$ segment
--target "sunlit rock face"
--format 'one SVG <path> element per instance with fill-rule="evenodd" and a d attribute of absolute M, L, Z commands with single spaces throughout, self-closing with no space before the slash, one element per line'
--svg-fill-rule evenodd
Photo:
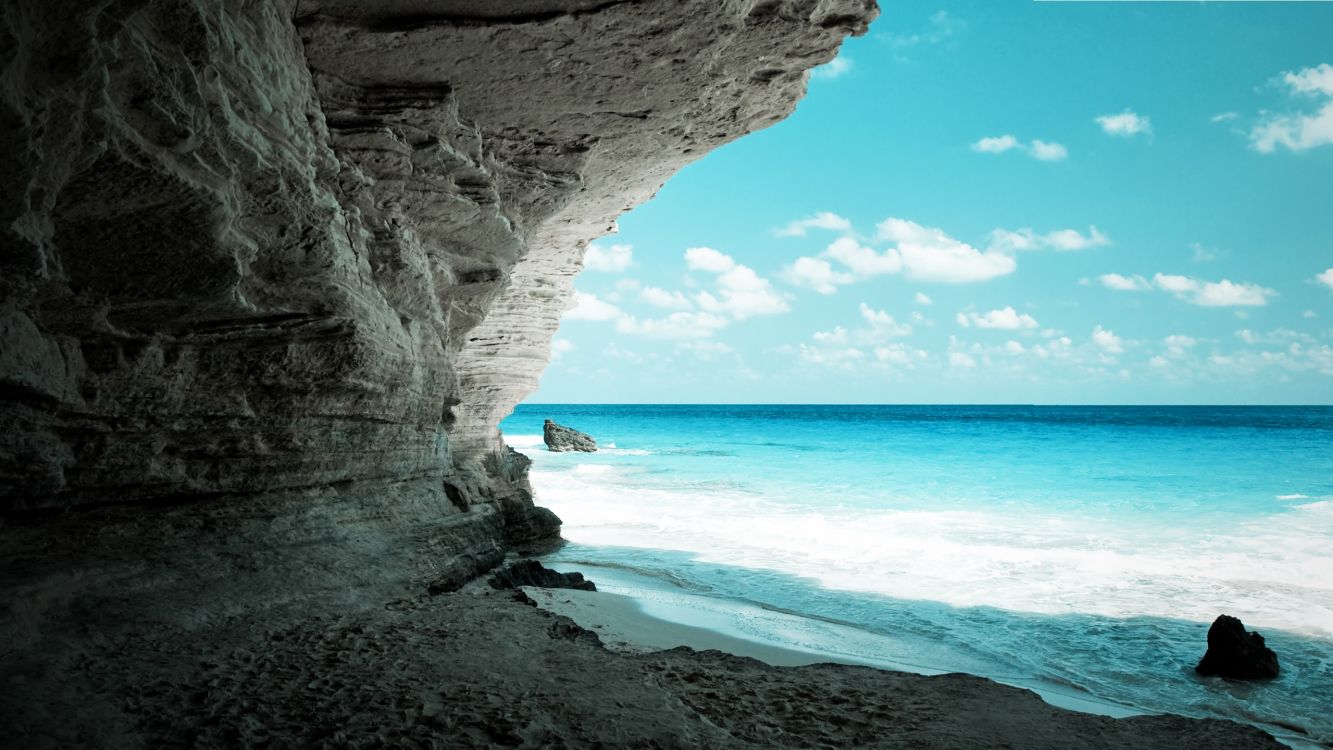
<path fill-rule="evenodd" d="M 19 0 L 0 13 L 0 414 L 0 494 L 5 512 L 194 500 L 289 498 L 380 507 L 410 503 L 415 523 L 431 517 L 468 540 L 456 565 L 484 567 L 510 546 L 538 546 L 558 534 L 558 521 L 532 504 L 524 459 L 504 449 L 495 425 L 535 386 L 588 240 L 611 231 L 618 214 L 649 198 L 671 173 L 719 145 L 785 117 L 803 92 L 807 69 L 831 59 L 844 36 L 862 32 L 875 12 L 873 0 L 361 0 L 64 2 Z"/>

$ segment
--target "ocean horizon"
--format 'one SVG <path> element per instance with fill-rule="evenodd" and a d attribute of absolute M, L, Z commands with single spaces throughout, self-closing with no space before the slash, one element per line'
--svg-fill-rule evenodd
<path fill-rule="evenodd" d="M 509 445 L 533 458 L 531 478 L 539 502 L 562 516 L 567 546 L 545 559 L 552 565 L 588 571 L 604 590 L 637 596 L 647 611 L 693 601 L 731 602 L 784 617 L 744 616 L 725 624 L 739 634 L 856 661 L 928 673 L 962 671 L 1042 691 L 1075 695 L 1115 710 L 1225 718 L 1258 724 L 1290 740 L 1333 742 L 1328 696 L 1333 695 L 1333 505 L 1333 407 L 1213 405 L 523 404 L 500 426 Z M 1283 671 L 1275 681 L 1245 684 L 1194 675 L 1210 622 L 1221 613 L 1239 617 L 1277 650 Z M 590 434 L 600 442 L 597 453 L 550 453 L 543 448 L 540 428 L 545 418 Z"/>

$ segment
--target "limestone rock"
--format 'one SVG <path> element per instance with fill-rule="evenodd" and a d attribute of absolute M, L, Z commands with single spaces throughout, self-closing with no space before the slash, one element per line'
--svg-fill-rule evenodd
<path fill-rule="evenodd" d="M 0 411 L 0 513 L 202 501 L 199 512 L 224 512 L 227 503 L 336 489 L 376 513 L 401 503 L 492 535 L 496 546 L 538 548 L 558 541 L 558 518 L 535 507 L 525 471 L 503 445 L 496 425 L 536 385 L 588 241 L 613 230 L 616 216 L 651 196 L 669 175 L 723 143 L 784 118 L 804 92 L 808 69 L 831 59 L 847 34 L 862 33 L 876 12 L 873 0 L 274 0 L 152 0 L 130 3 L 16 0 L 0 18 Z"/>
<path fill-rule="evenodd" d="M 595 439 L 585 433 L 558 424 L 548 419 L 544 421 L 543 432 L 544 443 L 551 452 L 596 452 L 597 446 Z"/>
<path fill-rule="evenodd" d="M 1206 676 L 1218 676 L 1236 679 L 1264 679 L 1278 677 L 1279 669 L 1277 654 L 1266 646 L 1264 639 L 1258 632 L 1246 632 L 1241 619 L 1221 614 L 1210 627 L 1207 636 L 1208 649 L 1196 667 L 1196 673 Z"/>
<path fill-rule="evenodd" d="M 517 588 L 523 586 L 534 586 L 546 588 L 564 588 L 588 591 L 597 591 L 596 587 L 592 581 L 585 580 L 583 575 L 577 572 L 561 573 L 547 568 L 535 560 L 524 560 L 513 564 L 491 577 L 488 582 L 491 587 L 497 589 Z"/>
<path fill-rule="evenodd" d="M 0 638 L 35 655 L 72 632 L 87 633 L 80 612 L 158 622 L 214 608 L 180 626 L 262 619 L 279 610 L 383 611 L 429 587 L 449 591 L 493 568 L 509 553 L 537 554 L 560 544 L 558 516 L 534 504 L 527 459 L 504 446 L 496 426 L 535 386 L 588 241 L 613 230 L 616 216 L 649 198 L 670 174 L 722 144 L 784 118 L 804 92 L 808 69 L 833 58 L 846 34 L 863 32 L 876 11 L 872 0 L 149 0 L 111 3 L 11 0 L 0 15 L 0 517 L 1 547 L 10 554 L 0 579 Z M 52 715 L 74 713 L 74 705 L 51 704 Z"/>

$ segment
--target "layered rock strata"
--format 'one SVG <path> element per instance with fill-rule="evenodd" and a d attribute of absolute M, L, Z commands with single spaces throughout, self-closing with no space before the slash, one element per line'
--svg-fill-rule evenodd
<path fill-rule="evenodd" d="M 845 35 L 862 32 L 875 12 L 873 0 L 392 0 L 131 0 L 109 3 L 19 0 L 0 13 L 0 420 L 0 505 L 6 515 L 113 505 L 272 500 L 275 509 L 294 498 L 391 511 L 397 504 L 471 542 L 454 556 L 458 576 L 473 575 L 509 548 L 536 549 L 558 536 L 558 519 L 533 505 L 524 460 L 504 447 L 496 424 L 535 386 L 587 241 L 612 230 L 618 214 L 649 197 L 672 172 L 718 145 L 785 117 L 804 90 L 807 69 L 832 58 Z"/>

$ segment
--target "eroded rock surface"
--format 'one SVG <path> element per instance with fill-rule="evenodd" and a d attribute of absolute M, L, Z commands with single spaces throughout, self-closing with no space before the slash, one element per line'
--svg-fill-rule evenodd
<path fill-rule="evenodd" d="M 587 241 L 611 230 L 619 213 L 648 198 L 673 171 L 722 143 L 783 118 L 803 92 L 806 69 L 832 59 L 843 36 L 866 29 L 874 0 L 44 0 L 11 0 L 0 12 L 0 604 L 0 746 L 23 748 L 387 744 L 760 747 L 858 742 L 876 727 L 902 725 L 884 744 L 917 745 L 917 729 L 962 715 L 948 678 L 935 698 L 883 709 L 888 683 L 919 678 L 861 670 L 855 712 L 831 705 L 824 669 L 780 674 L 751 662 L 676 653 L 633 659 L 607 654 L 585 630 L 516 603 L 448 593 L 506 557 L 557 540 L 559 520 L 532 502 L 526 459 L 501 443 L 496 424 L 536 383 Z M 1041 735 L 1024 745 L 1030 726 L 988 725 L 994 710 L 960 728 L 949 722 L 939 746 L 1266 746 L 1264 735 L 1228 724 L 1171 719 L 1058 721 L 1033 696 L 1019 698 Z M 993 683 L 962 680 L 972 706 L 996 706 Z M 1170 742 L 1146 743 L 1141 724 L 1165 725 Z"/>
<path fill-rule="evenodd" d="M 580 572 L 563 573 L 547 568 L 535 560 L 523 560 L 508 566 L 491 577 L 488 582 L 493 589 L 510 589 L 526 586 L 535 586 L 545 588 L 563 588 L 587 591 L 597 591 L 594 582 L 586 580 Z"/>
<path fill-rule="evenodd" d="M 543 440 L 548 450 L 555 452 L 594 452 L 598 449 L 595 439 L 585 433 L 556 423 L 549 419 L 544 421 L 543 430 Z"/>
<path fill-rule="evenodd" d="M 1226 615 L 1220 615 L 1214 620 L 1207 633 L 1207 649 L 1194 671 L 1205 676 L 1218 676 L 1235 679 L 1269 679 L 1277 677 L 1280 671 L 1278 657 L 1272 649 L 1268 648 L 1262 635 L 1257 632 L 1247 632 L 1241 619 Z"/>
<path fill-rule="evenodd" d="M 492 561 L 501 549 L 541 547 L 558 536 L 558 518 L 533 506 L 525 462 L 503 446 L 495 425 L 535 386 L 587 241 L 611 230 L 617 215 L 649 197 L 671 173 L 720 144 L 783 118 L 803 92 L 807 69 L 832 58 L 845 35 L 863 31 L 875 12 L 873 0 L 509 0 L 283 0 L 276 2 L 160 0 L 120 3 L 19 0 L 0 13 L 0 420 L 0 507 L 5 512 L 329 493 L 387 511 L 405 498 L 433 509 L 439 523 L 473 523 L 480 536 L 457 560 Z"/>
<path fill-rule="evenodd" d="M 533 554 L 559 542 L 559 518 L 533 503 L 526 458 L 505 447 L 495 426 L 535 385 L 588 241 L 612 230 L 617 215 L 649 197 L 671 173 L 723 143 L 783 118 L 803 93 L 807 69 L 832 58 L 845 35 L 863 31 L 876 11 L 871 0 L 146 0 L 12 0 L 0 10 L 0 546 L 0 641 L 30 680 L 0 692 L 45 703 L 31 739 L 76 713 L 89 731 L 132 732 L 121 715 L 92 716 L 85 696 L 113 688 L 99 676 L 116 648 L 186 651 L 220 632 L 292 613 L 384 614 L 388 596 L 459 587 L 513 553 Z"/>

